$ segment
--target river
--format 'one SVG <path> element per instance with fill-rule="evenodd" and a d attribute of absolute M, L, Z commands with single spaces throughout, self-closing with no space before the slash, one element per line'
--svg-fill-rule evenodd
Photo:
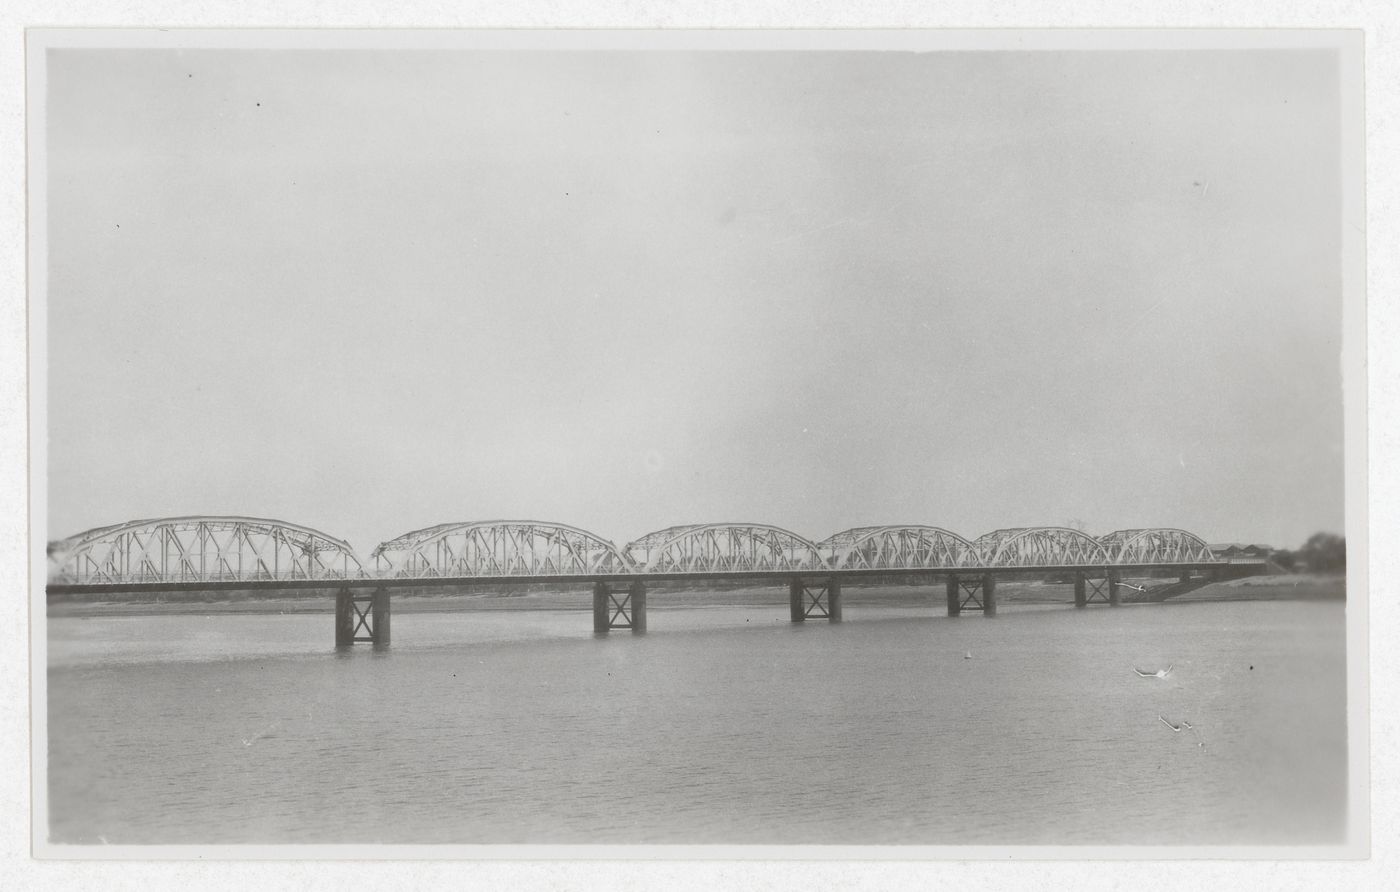
<path fill-rule="evenodd" d="M 852 592 L 843 624 L 788 622 L 786 605 L 669 608 L 653 598 L 647 635 L 593 635 L 587 609 L 396 614 L 391 648 L 334 650 L 332 615 L 188 615 L 48 618 L 49 839 L 55 843 L 539 843 L 1259 845 L 1340 843 L 1345 835 L 1347 771 L 1344 604 L 1333 602 L 1173 603 L 1119 607 L 1006 606 L 997 617 L 946 618 L 932 608 L 862 607 Z M 1137 675 L 1171 666 L 1165 679 Z"/>

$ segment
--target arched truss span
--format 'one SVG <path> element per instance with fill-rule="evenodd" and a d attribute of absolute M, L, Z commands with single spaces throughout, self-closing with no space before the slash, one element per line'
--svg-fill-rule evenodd
<path fill-rule="evenodd" d="M 1209 562 L 1216 559 L 1205 542 L 1194 534 L 1180 529 L 1165 528 L 1120 530 L 1100 537 L 1099 541 L 1114 564 L 1167 564 Z"/>
<path fill-rule="evenodd" d="M 737 573 L 782 570 L 805 570 L 825 568 L 825 562 L 816 544 L 790 531 L 770 525 L 742 523 L 714 523 L 678 526 L 648 534 L 627 545 L 626 552 L 639 567 L 651 572 Z"/>
<path fill-rule="evenodd" d="M 72 584 L 177 583 L 337 579 L 363 576 L 362 566 L 349 543 L 308 527 L 276 520 L 233 516 L 193 516 L 142 520 L 96 528 L 53 544 L 50 550 L 50 573 L 53 582 Z"/>
<path fill-rule="evenodd" d="M 975 562 L 975 550 L 972 543 L 955 533 L 938 527 L 921 525 L 894 525 L 852 528 L 835 534 L 818 544 L 827 555 L 831 566 L 838 569 L 940 569 L 966 566 Z"/>
<path fill-rule="evenodd" d="M 1057 527 L 1006 528 L 985 534 L 973 542 L 979 564 L 986 567 L 1106 565 L 1110 562 L 1108 554 L 1098 540 L 1078 530 Z"/>
<path fill-rule="evenodd" d="M 511 576 L 555 576 L 628 573 L 633 569 L 629 560 L 613 543 L 585 530 L 560 524 L 532 521 L 487 521 L 443 524 L 412 532 L 378 545 L 371 555 L 376 575 L 399 578 L 435 578 Z"/>

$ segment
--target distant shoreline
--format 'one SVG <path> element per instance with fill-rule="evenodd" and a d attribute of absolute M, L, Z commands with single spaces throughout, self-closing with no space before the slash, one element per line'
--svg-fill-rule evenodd
<path fill-rule="evenodd" d="M 99 597 L 69 596 L 48 599 L 48 617 L 137 616 L 205 614 L 325 614 L 334 612 L 334 597 L 329 591 L 320 595 L 298 594 L 286 596 L 248 595 L 230 598 L 226 593 L 183 594 L 151 593 L 114 599 L 109 595 Z M 1123 593 L 1124 604 L 1204 602 L 1210 601 L 1345 600 L 1345 576 L 1298 575 L 1253 577 L 1208 585 L 1162 602 L 1152 602 L 1131 589 Z M 495 593 L 394 594 L 391 607 L 395 613 L 438 613 L 557 610 L 591 611 L 591 593 L 584 589 L 571 591 Z M 652 609 L 756 606 L 786 607 L 786 588 L 776 584 L 727 590 L 652 590 L 647 605 Z M 944 609 L 942 586 L 847 586 L 843 591 L 847 611 L 866 606 Z M 1000 604 L 1073 604 L 1073 585 L 1019 581 L 999 583 L 997 593 Z"/>

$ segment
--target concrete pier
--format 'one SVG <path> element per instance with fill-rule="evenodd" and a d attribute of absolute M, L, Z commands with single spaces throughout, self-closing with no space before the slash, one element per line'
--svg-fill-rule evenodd
<path fill-rule="evenodd" d="M 789 593 L 790 618 L 791 622 L 805 622 L 805 592 L 801 580 L 795 578 L 790 580 Z"/>
<path fill-rule="evenodd" d="M 987 573 L 982 578 L 982 597 L 983 611 L 985 616 L 995 616 L 997 608 L 996 603 L 996 580 L 994 575 Z"/>
<path fill-rule="evenodd" d="M 593 627 L 595 633 L 605 633 L 609 631 L 610 623 L 609 589 L 606 583 L 601 581 L 595 581 L 593 588 Z"/>
<path fill-rule="evenodd" d="M 842 597 L 840 581 L 832 577 L 827 584 L 827 605 L 829 622 L 842 622 Z"/>
<path fill-rule="evenodd" d="M 1120 606 L 1119 575 L 1118 571 L 1110 570 L 1107 574 L 1108 597 L 1110 606 L 1115 607 Z"/>
<path fill-rule="evenodd" d="M 1074 603 L 1076 608 L 1083 608 L 1087 606 L 1087 584 L 1085 574 L 1078 572 L 1075 576 L 1074 589 Z"/>
<path fill-rule="evenodd" d="M 946 580 L 946 597 L 947 615 L 950 617 L 956 617 L 960 615 L 961 607 L 961 593 L 958 581 L 956 575 L 949 575 Z"/>
<path fill-rule="evenodd" d="M 385 646 L 390 643 L 391 629 L 390 595 L 388 589 L 383 586 L 375 590 L 372 597 L 371 612 L 371 622 L 372 626 L 371 635 L 374 646 Z"/>
<path fill-rule="evenodd" d="M 354 641 L 355 617 L 353 606 L 352 594 L 348 588 L 342 588 L 337 591 L 336 600 L 335 623 L 335 647 L 347 647 L 353 645 Z"/>
<path fill-rule="evenodd" d="M 647 595 L 644 583 L 639 580 L 631 583 L 629 590 L 631 622 L 631 628 L 634 634 L 645 633 L 647 629 L 646 606 Z"/>

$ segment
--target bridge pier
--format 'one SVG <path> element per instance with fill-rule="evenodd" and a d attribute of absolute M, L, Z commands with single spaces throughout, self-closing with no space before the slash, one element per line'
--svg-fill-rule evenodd
<path fill-rule="evenodd" d="M 336 594 L 335 628 L 335 642 L 337 647 L 348 647 L 359 642 L 368 642 L 377 646 L 389 644 L 391 623 L 390 596 L 387 588 L 379 587 L 371 594 L 361 594 L 348 587 L 342 587 Z"/>
<path fill-rule="evenodd" d="M 1081 608 L 1093 603 L 1106 603 L 1117 607 L 1117 571 L 1095 569 L 1087 571 L 1078 571 L 1075 576 L 1075 607 Z"/>
<path fill-rule="evenodd" d="M 994 575 L 988 572 L 978 575 L 969 577 L 952 574 L 948 576 L 946 595 L 949 616 L 956 617 L 965 609 L 981 610 L 985 616 L 996 616 L 996 581 Z"/>
<path fill-rule="evenodd" d="M 815 587 L 808 587 L 801 578 L 792 578 L 789 585 L 789 596 L 790 618 L 791 622 L 803 622 L 809 618 L 825 618 L 832 622 L 842 622 L 842 600 L 840 582 L 835 578 L 828 578 Z"/>
<path fill-rule="evenodd" d="M 374 645 L 382 646 L 390 644 L 391 628 L 390 594 L 386 587 L 378 587 L 372 596 L 372 636 Z"/>
<path fill-rule="evenodd" d="M 348 588 L 340 588 L 336 596 L 335 642 L 336 648 L 347 647 L 353 645 L 355 628 L 352 594 Z"/>
<path fill-rule="evenodd" d="M 633 581 L 624 589 L 614 589 L 608 582 L 599 580 L 594 582 L 593 603 L 594 633 L 605 633 L 617 629 L 629 629 L 636 633 L 645 633 L 647 628 L 646 615 L 646 592 L 644 583 L 640 580 Z"/>
<path fill-rule="evenodd" d="M 632 612 L 632 632 L 637 633 L 645 633 L 647 629 L 646 606 L 646 592 L 644 583 L 639 580 L 632 583 L 629 588 Z"/>
<path fill-rule="evenodd" d="M 608 598 L 608 588 L 605 582 L 595 581 L 593 587 L 593 629 L 595 633 L 605 633 L 610 629 Z"/>

